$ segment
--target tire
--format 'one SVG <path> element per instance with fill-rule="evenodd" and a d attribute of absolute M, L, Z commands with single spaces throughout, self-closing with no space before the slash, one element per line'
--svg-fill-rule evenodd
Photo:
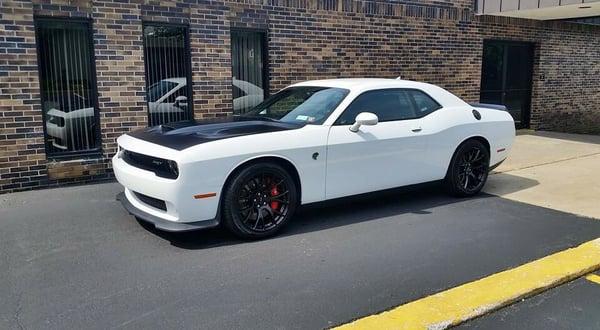
<path fill-rule="evenodd" d="M 489 160 L 490 156 L 487 147 L 481 142 L 475 139 L 471 139 L 464 142 L 458 147 L 453 156 L 444 181 L 446 188 L 450 194 L 460 197 L 466 197 L 473 196 L 479 193 L 487 181 L 489 169 Z"/>
<path fill-rule="evenodd" d="M 248 166 L 236 173 L 226 186 L 222 206 L 223 224 L 231 232 L 240 238 L 254 240 L 273 236 L 288 222 L 293 215 L 299 203 L 296 182 L 284 168 L 274 163 L 257 163 Z"/>

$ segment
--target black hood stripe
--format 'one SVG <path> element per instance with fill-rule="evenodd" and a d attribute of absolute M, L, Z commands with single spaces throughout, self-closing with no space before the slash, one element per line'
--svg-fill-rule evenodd
<path fill-rule="evenodd" d="M 136 138 L 173 149 L 182 150 L 200 144 L 223 139 L 255 134 L 267 133 L 302 128 L 305 124 L 299 123 L 286 123 L 258 117 L 231 116 L 227 117 L 204 120 L 196 120 L 171 123 L 134 131 L 126 134 Z"/>

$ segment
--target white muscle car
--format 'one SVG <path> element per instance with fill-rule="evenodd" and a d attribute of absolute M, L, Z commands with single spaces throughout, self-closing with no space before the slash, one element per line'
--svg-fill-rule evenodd
<path fill-rule="evenodd" d="M 153 122 L 165 122 L 171 120 L 180 120 L 186 117 L 188 111 L 187 84 L 187 78 L 183 77 L 176 77 L 163 79 L 153 84 L 149 87 L 147 96 L 150 116 Z M 239 91 L 240 96 L 233 99 L 233 108 L 235 114 L 245 109 L 252 108 L 263 101 L 264 94 L 263 89 L 249 82 L 232 78 L 232 87 Z"/>
<path fill-rule="evenodd" d="M 94 107 L 90 105 L 89 99 L 74 92 L 63 92 L 49 95 L 50 101 L 45 102 L 44 106 L 47 110 L 46 115 L 46 133 L 51 139 L 52 146 L 62 151 L 69 151 L 93 148 L 95 146 L 96 134 L 94 116 L 95 114 Z"/>
<path fill-rule="evenodd" d="M 131 132 L 118 138 L 119 149 L 112 162 L 117 180 L 126 188 L 118 197 L 130 213 L 162 230 L 171 231 L 184 231 L 223 225 L 240 237 L 254 239 L 273 235 L 290 220 L 299 205 L 352 195 L 433 181 L 441 181 L 453 195 L 468 196 L 477 194 L 485 183 L 490 169 L 500 164 L 507 156 L 515 135 L 514 120 L 502 106 L 476 104 L 470 105 L 442 88 L 426 83 L 389 79 L 334 79 L 298 83 L 282 90 L 243 115 L 207 120 L 172 123 Z"/>

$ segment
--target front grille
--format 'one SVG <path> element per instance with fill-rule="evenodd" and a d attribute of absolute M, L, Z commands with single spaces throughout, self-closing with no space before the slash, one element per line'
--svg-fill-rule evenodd
<path fill-rule="evenodd" d="M 137 192 L 134 192 L 135 196 L 141 201 L 146 204 L 157 209 L 164 210 L 162 211 L 167 211 L 166 205 L 165 201 L 148 196 Z"/>
<path fill-rule="evenodd" d="M 176 179 L 178 176 L 178 171 L 177 164 L 173 161 L 168 160 L 160 158 L 137 153 L 127 150 L 123 150 L 122 155 L 123 160 L 130 165 L 135 167 L 154 172 L 158 176 L 171 179 Z"/>

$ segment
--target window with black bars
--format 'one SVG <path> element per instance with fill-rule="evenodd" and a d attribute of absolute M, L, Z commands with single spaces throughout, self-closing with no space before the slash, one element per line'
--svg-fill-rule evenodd
<path fill-rule="evenodd" d="M 173 122 L 192 119 L 191 84 L 191 77 L 189 57 L 188 27 L 158 23 L 145 23 L 143 30 L 148 110 L 149 116 L 149 126 L 153 126 Z"/>
<path fill-rule="evenodd" d="M 232 75 L 232 85 L 233 107 L 234 113 L 239 114 L 243 114 L 258 105 L 264 100 L 267 89 L 267 68 L 266 36 L 265 32 L 261 31 L 234 29 L 231 33 Z"/>
<path fill-rule="evenodd" d="M 67 19 L 43 19 L 37 18 L 36 27 L 41 97 L 43 116 L 45 123 L 45 142 L 48 156 L 62 156 L 72 154 L 95 152 L 99 151 L 99 130 L 96 95 L 96 85 L 93 64 L 93 54 L 91 28 L 90 22 Z"/>

